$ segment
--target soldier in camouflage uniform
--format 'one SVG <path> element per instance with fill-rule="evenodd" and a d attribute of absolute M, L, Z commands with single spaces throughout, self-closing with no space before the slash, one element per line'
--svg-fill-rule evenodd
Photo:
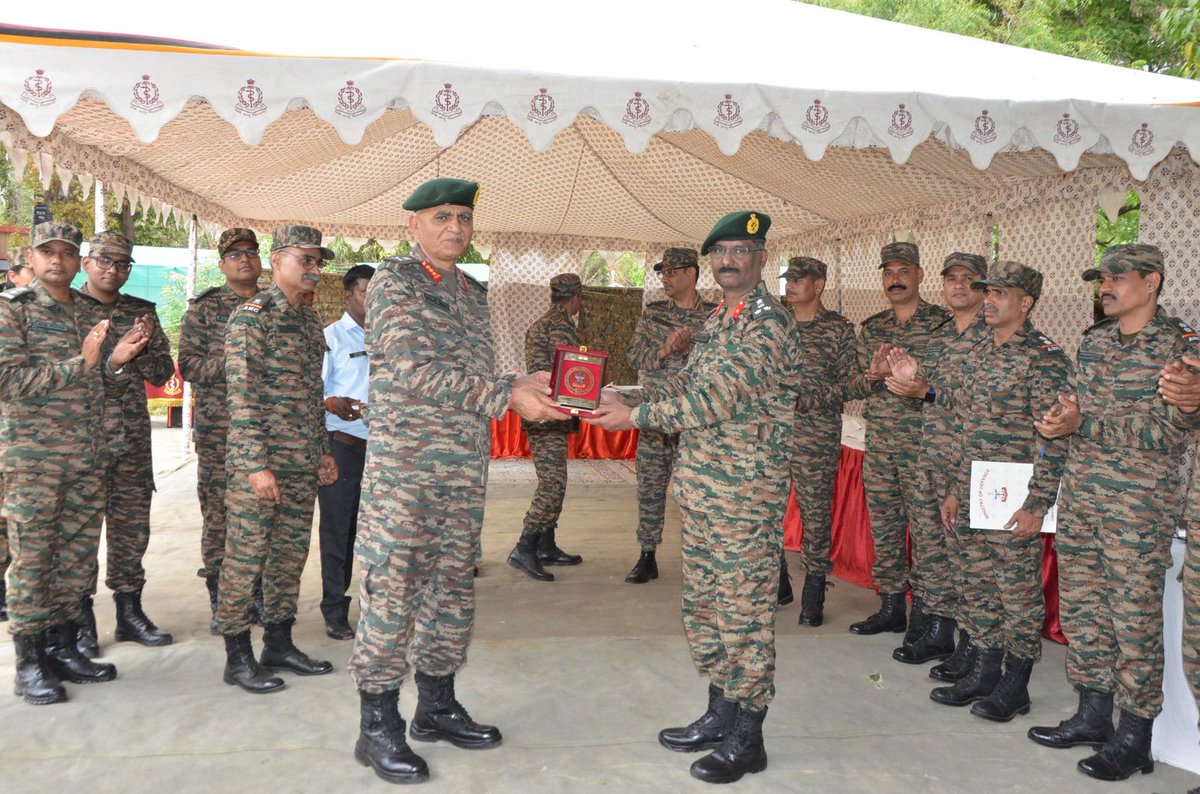
<path fill-rule="evenodd" d="M 522 421 L 522 428 L 527 434 L 537 477 L 537 486 L 530 506 L 524 518 L 522 534 L 508 558 L 508 563 L 537 581 L 554 581 L 554 576 L 544 570 L 543 565 L 578 565 L 583 561 L 580 555 L 567 554 L 556 545 L 555 534 L 567 483 L 567 435 L 578 431 L 578 419 L 574 417 L 543 422 Z M 525 339 L 525 357 L 528 372 L 551 371 L 557 345 L 579 346 L 580 341 L 575 320 L 583 304 L 582 284 L 578 274 L 564 273 L 552 277 L 550 285 L 552 307 L 528 328 Z"/>
<path fill-rule="evenodd" d="M 259 292 L 258 281 L 262 271 L 257 239 L 253 230 L 235 227 L 224 231 L 218 241 L 219 266 L 225 277 L 225 283 L 206 290 L 189 299 L 189 305 L 183 317 L 179 343 L 179 368 L 181 376 L 195 387 L 193 436 L 197 457 L 197 488 L 203 519 L 201 549 L 202 567 L 196 572 L 205 582 L 209 595 L 213 634 L 217 633 L 215 617 L 217 608 L 219 575 L 226 543 L 226 461 L 229 420 L 225 375 L 225 337 L 228 320 L 234 309 Z M 255 596 L 261 601 L 260 585 Z"/>
<path fill-rule="evenodd" d="M 791 467 L 791 482 L 803 522 L 802 559 L 805 569 L 799 625 L 822 625 L 827 575 L 832 571 L 831 514 L 842 436 L 842 408 L 851 379 L 859 374 L 853 324 L 841 315 L 823 306 L 821 300 L 826 281 L 827 265 L 819 260 L 802 256 L 793 258 L 784 274 L 786 295 L 797 329 L 802 380 L 799 386 L 793 432 Z"/>
<path fill-rule="evenodd" d="M 121 336 L 138 324 L 151 339 L 145 349 L 129 366 L 131 376 L 119 393 L 108 396 L 105 413 L 110 457 L 106 477 L 105 533 L 107 552 L 106 584 L 112 592 L 116 608 L 115 639 L 154 647 L 172 644 L 172 635 L 159 629 L 144 613 L 141 600 L 146 578 L 142 562 L 150 540 L 150 508 L 154 488 L 150 422 L 143 380 L 161 388 L 175 373 L 169 342 L 162 330 L 153 303 L 121 292 L 131 272 L 133 242 L 117 232 L 107 231 L 93 237 L 82 265 L 88 280 L 81 291 L 99 301 L 110 323 L 111 333 Z M 93 569 L 83 602 L 79 644 L 80 652 L 91 657 L 99 652 L 92 601 L 97 589 L 97 571 Z"/>
<path fill-rule="evenodd" d="M 1062 484 L 1057 538 L 1062 628 L 1068 640 L 1067 677 L 1081 691 L 1079 712 L 1055 727 L 1041 726 L 1029 730 L 1030 739 L 1050 747 L 1104 744 L 1098 753 L 1079 762 L 1081 772 L 1105 780 L 1124 779 L 1137 771 L 1150 772 L 1152 723 L 1162 707 L 1163 648 L 1162 598 L 1174 527 L 1180 512 L 1177 469 L 1187 430 L 1196 426 L 1200 415 L 1183 413 L 1158 395 L 1157 379 L 1164 366 L 1200 349 L 1200 334 L 1157 307 L 1165 272 L 1161 252 L 1151 245 L 1117 245 L 1105 250 L 1099 266 L 1084 271 L 1084 280 L 1099 280 L 1099 295 L 1106 319 L 1087 330 L 1077 354 L 1075 395 L 1064 396 L 1037 426 L 1044 436 L 1058 438 L 1074 433 Z M 1114 699 L 1122 714 L 1114 735 L 1111 716 Z"/>
<path fill-rule="evenodd" d="M 495 727 L 476 724 L 455 697 L 455 675 L 465 662 L 474 617 L 474 568 L 483 518 L 491 423 L 511 408 L 526 419 L 544 420 L 562 416 L 549 398 L 549 374 L 496 375 L 486 289 L 454 265 L 472 241 L 477 183 L 441 177 L 422 184 L 404 203 L 415 245 L 410 255 L 384 260 L 370 282 L 366 302 L 366 343 L 370 358 L 369 433 L 356 555 L 361 568 L 361 616 L 349 669 L 360 694 L 360 731 L 354 757 L 390 782 L 415 782 L 428 779 L 428 765 L 409 748 L 397 704 L 400 684 L 415 667 L 418 702 L 411 737 L 424 741 L 443 739 L 463 748 L 496 747 L 503 737 Z"/>
<path fill-rule="evenodd" d="M 948 318 L 947 311 L 922 300 L 917 289 L 923 278 L 917 245 L 900 241 L 882 247 L 880 267 L 884 292 L 892 307 L 865 320 L 860 330 L 857 353 L 862 375 L 852 380 L 848 395 L 852 399 L 867 399 L 864 413 L 867 429 L 863 476 L 874 544 L 873 581 L 881 597 L 881 610 L 849 628 L 852 633 L 867 635 L 909 629 L 905 644 L 912 644 L 924 629 L 922 617 L 925 608 L 944 617 L 953 589 L 948 581 L 928 578 L 926 572 L 944 570 L 945 541 L 939 514 L 939 498 L 930 492 L 928 477 L 919 463 L 923 400 L 895 395 L 886 389 L 885 380 L 890 374 L 887 355 L 893 348 L 901 348 L 919 361 L 934 330 Z M 905 620 L 905 598 L 911 580 L 914 599 L 911 619 Z M 910 573 L 907 559 L 906 526 L 912 538 L 913 567 Z"/>
<path fill-rule="evenodd" d="M 894 376 L 884 382 L 894 396 L 924 399 L 920 442 L 919 465 L 928 475 L 930 491 L 939 502 L 946 494 L 945 465 L 959 439 L 961 431 L 954 411 L 953 394 L 961 382 L 965 362 L 981 341 L 992 335 L 982 315 L 983 289 L 972 289 L 973 283 L 987 276 L 987 260 L 979 255 L 955 252 L 945 259 L 942 270 L 944 298 L 953 315 L 934 330 L 919 364 L 919 374 L 909 380 L 902 381 Z M 945 555 L 925 556 L 929 565 L 924 578 L 949 582 L 942 614 L 931 612 L 925 616 L 924 630 L 915 636 L 906 636 L 904 644 L 893 652 L 893 658 L 905 663 L 917 664 L 941 657 L 953 649 L 949 659 L 929 670 L 932 679 L 953 682 L 966 675 L 973 663 L 973 649 L 962 612 L 962 563 L 956 533 L 946 530 L 944 534 Z M 901 358 L 912 359 L 902 351 L 894 349 L 888 358 L 893 370 Z M 955 645 L 954 632 L 956 625 L 960 628 L 960 641 Z"/>
<path fill-rule="evenodd" d="M 693 344 L 693 332 L 699 331 L 716 305 L 702 300 L 695 287 L 700 269 L 696 249 L 667 248 L 661 261 L 652 267 L 660 275 L 667 300 L 649 302 L 644 308 L 626 352 L 628 363 L 639 371 L 639 382 L 644 385 L 665 383 L 684 367 Z M 677 433 L 664 433 L 652 428 L 644 428 L 639 431 L 636 464 L 639 519 L 636 535 L 641 548 L 640 558 L 625 578 L 626 583 L 643 583 L 657 578 L 656 549 L 661 542 L 665 513 L 666 493 L 677 455 L 679 437 Z"/>
<path fill-rule="evenodd" d="M 775 616 L 794 406 L 797 343 L 791 317 L 761 280 L 770 217 L 758 212 L 737 212 L 720 219 L 701 247 L 726 297 L 706 323 L 685 370 L 662 386 L 650 385 L 644 391 L 645 402 L 632 408 L 607 396 L 595 422 L 609 431 L 643 426 L 681 434 L 672 492 L 682 511 L 683 619 L 694 663 L 709 680 L 709 708 L 700 719 L 685 727 L 664 729 L 658 739 L 668 749 L 687 752 L 716 748 L 691 766 L 693 777 L 721 784 L 767 768 L 761 726 L 774 695 Z"/>
<path fill-rule="evenodd" d="M 0 292 L 0 411 L 3 415 L 3 472 L 7 487 L 2 513 L 7 522 L 11 548 L 9 609 L 16 653 L 16 693 L 32 705 L 66 701 L 61 681 L 89 683 L 113 680 L 118 673 L 113 665 L 96 663 L 80 655 L 76 647 L 81 597 L 94 564 L 104 507 L 104 474 L 109 455 L 104 429 L 105 393 L 119 388 L 131 378 L 125 368 L 150 339 L 137 327 L 114 342 L 99 303 L 69 286 L 79 269 L 80 231 L 69 224 L 50 221 L 35 226 L 31 232 L 30 264 L 38 279 L 27 286 Z"/>
<path fill-rule="evenodd" d="M 4 289 L 13 289 L 25 286 L 35 277 L 29 264 L 28 247 L 24 246 L 17 249 L 10 250 L 9 255 L 10 269 L 6 272 Z M 6 575 L 10 561 L 6 523 L 0 516 L 0 622 L 7 621 L 6 594 Z M 0 504 L 3 504 L 3 480 L 0 474 Z M 2 416 L 0 416 L 0 440 L 5 436 L 2 425 Z"/>
<path fill-rule="evenodd" d="M 947 458 L 951 463 L 948 492 L 941 508 L 944 522 L 960 553 L 963 604 L 960 617 L 979 649 L 971 657 L 971 669 L 952 686 L 933 689 L 931 699 L 954 707 L 974 703 L 971 713 L 990 720 L 1006 722 L 1031 708 L 1027 687 L 1033 665 L 1041 658 L 1041 634 L 1045 613 L 1042 585 L 1041 525 L 1047 510 L 1054 504 L 1069 442 L 1064 439 L 1046 440 L 1030 425 L 1071 388 L 1070 364 L 1061 347 L 1033 327 L 1029 317 L 1041 292 L 1042 274 L 1017 262 L 1003 261 L 993 266 L 985 279 L 974 283 L 975 288 L 987 289 L 983 313 L 992 334 L 981 342 L 962 367 L 961 384 L 955 389 L 955 448 Z M 1006 526 L 1012 533 L 970 528 L 969 490 L 972 461 L 1000 461 L 1032 464 L 1028 496 L 1013 512 Z"/>
<path fill-rule="evenodd" d="M 225 640 L 227 659 L 223 680 L 253 693 L 275 692 L 285 685 L 268 670 L 289 670 L 302 676 L 331 673 L 332 663 L 314 660 L 294 646 L 292 634 L 301 577 L 310 542 L 317 485 L 328 485 L 338 477 L 325 429 L 321 367 L 326 345 L 320 321 L 308 302 L 320 282 L 322 262 L 334 254 L 321 245 L 321 231 L 312 227 L 292 225 L 275 228 L 271 256 L 273 285 L 236 308 L 230 318 L 226 334 L 225 376 L 230 417 L 227 457 L 227 523 L 226 548 L 220 571 L 217 625 Z M 261 577 L 264 595 L 264 646 L 260 661 L 255 659 L 250 639 L 251 611 L 255 581 Z"/>

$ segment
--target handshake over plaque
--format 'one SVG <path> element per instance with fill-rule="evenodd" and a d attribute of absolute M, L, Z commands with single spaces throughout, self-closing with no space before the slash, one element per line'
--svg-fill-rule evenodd
<path fill-rule="evenodd" d="M 556 345 L 551 373 L 552 399 L 558 403 L 559 410 L 572 416 L 592 416 L 600 403 L 601 390 L 605 382 L 605 372 L 609 354 L 604 351 L 591 350 L 586 346 Z"/>

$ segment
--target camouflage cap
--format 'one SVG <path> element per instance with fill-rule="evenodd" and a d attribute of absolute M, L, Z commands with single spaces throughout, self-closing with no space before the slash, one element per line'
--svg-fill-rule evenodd
<path fill-rule="evenodd" d="M 750 239 L 764 241 L 771 224 L 771 218 L 764 213 L 755 211 L 738 211 L 726 215 L 717 221 L 700 247 L 700 255 L 707 255 L 713 243 L 720 240 L 743 240 Z"/>
<path fill-rule="evenodd" d="M 687 248 L 671 247 L 664 252 L 662 260 L 653 266 L 654 272 L 660 272 L 665 268 L 670 269 L 692 267 L 698 268 L 698 256 L 695 249 Z"/>
<path fill-rule="evenodd" d="M 824 280 L 827 276 L 827 267 L 825 263 L 815 258 L 803 256 L 797 256 L 789 260 L 788 266 L 782 277 L 789 279 L 797 279 L 807 276 Z"/>
<path fill-rule="evenodd" d="M 1156 246 L 1145 244 L 1123 244 L 1111 246 L 1103 252 L 1099 266 L 1085 270 L 1082 275 L 1083 280 L 1090 281 L 1099 279 L 1102 273 L 1116 274 L 1136 270 L 1145 273 L 1155 273 L 1166 274 L 1162 253 Z"/>
<path fill-rule="evenodd" d="M 287 247 L 311 248 L 320 249 L 323 259 L 333 259 L 335 255 L 331 249 L 322 246 L 322 234 L 320 230 L 313 227 L 298 225 L 284 225 L 275 228 L 273 233 L 272 252 Z"/>
<path fill-rule="evenodd" d="M 123 235 L 114 231 L 106 231 L 96 234 L 89 242 L 88 257 L 105 256 L 114 259 L 126 259 L 130 262 L 134 261 L 132 256 L 133 242 Z"/>
<path fill-rule="evenodd" d="M 233 245 L 239 242 L 250 242 L 257 251 L 258 243 L 256 235 L 254 231 L 247 228 L 234 227 L 225 230 L 221 235 L 218 242 L 217 249 L 219 256 L 223 257 Z"/>
<path fill-rule="evenodd" d="M 9 263 L 9 269 L 16 269 L 29 267 L 29 246 L 22 246 L 10 250 L 8 255 Z"/>
<path fill-rule="evenodd" d="M 57 221 L 46 221 L 33 227 L 30 234 L 30 247 L 35 248 L 49 242 L 57 240 L 69 243 L 78 249 L 82 243 L 82 234 L 79 229 L 68 223 Z"/>
<path fill-rule="evenodd" d="M 973 282 L 972 288 L 981 289 L 988 286 L 1003 287 L 1017 287 L 1022 289 L 1036 300 L 1040 297 L 1043 281 L 1043 277 L 1040 272 L 1019 262 L 1004 260 L 996 263 L 989 269 L 986 278 Z"/>
<path fill-rule="evenodd" d="M 881 263 L 879 267 L 882 268 L 890 263 L 901 263 L 920 267 L 919 250 L 916 244 L 905 242 L 893 242 L 883 246 L 881 250 Z"/>
<path fill-rule="evenodd" d="M 580 278 L 577 274 L 569 273 L 563 273 L 555 276 L 550 280 L 551 298 L 555 300 L 571 298 L 582 291 L 582 283 Z"/>
<path fill-rule="evenodd" d="M 414 212 L 431 207 L 445 205 L 475 206 L 479 197 L 480 185 L 476 182 L 453 178 L 437 178 L 428 181 L 419 186 L 401 206 L 405 209 Z"/>
<path fill-rule="evenodd" d="M 941 274 L 946 275 L 951 268 L 958 266 L 965 267 L 972 271 L 978 278 L 986 278 L 988 271 L 987 259 L 981 255 L 959 252 L 954 252 L 945 258 Z"/>

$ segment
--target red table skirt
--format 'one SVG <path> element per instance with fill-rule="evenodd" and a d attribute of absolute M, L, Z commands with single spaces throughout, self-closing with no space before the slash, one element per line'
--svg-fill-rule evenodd
<path fill-rule="evenodd" d="M 582 422 L 580 432 L 568 436 L 568 457 L 584 459 L 619 459 L 634 460 L 636 456 L 638 433 L 637 429 L 613 433 Z M 492 440 L 491 458 L 530 457 L 530 452 L 527 437 L 521 430 L 520 417 L 510 410 L 502 420 L 493 420 L 491 428 Z"/>
<path fill-rule="evenodd" d="M 871 568 L 875 558 L 862 475 L 863 451 L 842 445 L 832 510 L 832 556 L 835 575 L 864 587 L 872 587 Z M 1058 642 L 1065 642 L 1059 623 L 1057 560 L 1053 535 L 1045 535 L 1042 568 L 1043 589 L 1046 603 L 1046 619 L 1043 631 L 1045 636 Z M 802 521 L 793 492 L 790 498 L 784 524 L 784 545 L 788 550 L 799 551 L 802 543 Z"/>

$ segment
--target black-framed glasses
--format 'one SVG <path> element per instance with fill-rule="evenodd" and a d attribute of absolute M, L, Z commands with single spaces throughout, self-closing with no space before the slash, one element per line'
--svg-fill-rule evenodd
<path fill-rule="evenodd" d="M 247 261 L 257 261 L 261 259 L 259 252 L 253 248 L 248 250 L 233 250 L 227 251 L 223 258 L 235 263 L 239 263 L 244 260 Z"/>
<path fill-rule="evenodd" d="M 285 248 L 280 252 L 287 254 L 300 263 L 303 268 L 307 270 L 320 270 L 324 261 L 321 257 L 305 256 L 301 256 Z"/>
<path fill-rule="evenodd" d="M 753 254 L 765 250 L 764 247 L 740 245 L 731 247 L 721 246 L 713 246 L 709 248 L 709 257 L 714 260 L 723 260 L 727 253 L 733 260 L 743 261 L 749 259 Z"/>
<path fill-rule="evenodd" d="M 92 255 L 88 257 L 102 270 L 106 271 L 115 268 L 121 273 L 130 273 L 132 266 L 132 261 L 116 261 L 109 257 L 101 255 Z"/>

